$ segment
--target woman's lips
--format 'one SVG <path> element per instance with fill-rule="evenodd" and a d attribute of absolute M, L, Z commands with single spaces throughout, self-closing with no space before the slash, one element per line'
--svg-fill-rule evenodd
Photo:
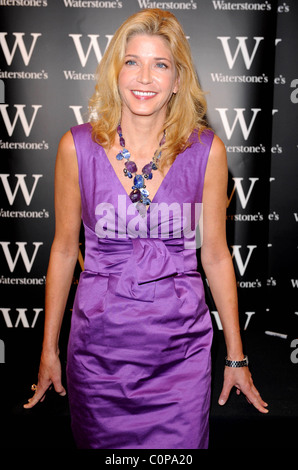
<path fill-rule="evenodd" d="M 138 99 L 150 99 L 154 97 L 158 93 L 151 91 L 145 91 L 135 90 L 131 90 L 132 94 Z"/>

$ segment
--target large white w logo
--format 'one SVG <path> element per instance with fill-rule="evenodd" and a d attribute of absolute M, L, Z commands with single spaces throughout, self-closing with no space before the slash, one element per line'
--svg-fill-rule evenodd
<path fill-rule="evenodd" d="M 240 177 L 235 177 L 233 178 L 232 178 L 234 182 L 234 186 L 229 199 L 228 200 L 228 205 L 229 207 L 232 198 L 236 190 L 239 197 L 241 204 L 242 208 L 245 209 L 248 202 L 254 186 L 257 180 L 258 182 L 259 178 L 248 178 L 250 181 L 250 187 L 245 197 L 244 191 L 242 186 L 242 182 L 244 178 Z"/>
<path fill-rule="evenodd" d="M 40 174 L 38 175 L 33 174 L 34 182 L 30 194 L 25 180 L 27 176 L 26 174 L 14 174 L 17 179 L 17 183 L 13 193 L 9 183 L 8 179 L 10 175 L 8 174 L 0 174 L 0 178 L 6 193 L 6 195 L 10 205 L 13 204 L 19 189 L 20 188 L 26 203 L 29 207 L 38 182 L 38 181 L 43 175 Z"/>
<path fill-rule="evenodd" d="M 244 139 L 247 140 L 250 134 L 253 125 L 257 115 L 261 110 L 261 108 L 251 108 L 253 115 L 248 126 L 245 121 L 244 114 L 245 108 L 234 108 L 234 111 L 236 111 L 236 115 L 233 123 L 231 127 L 230 125 L 227 116 L 226 112 L 228 111 L 228 108 L 216 108 L 220 115 L 226 134 L 228 141 L 231 138 L 237 123 L 239 122 L 242 132 Z"/>
<path fill-rule="evenodd" d="M 31 33 L 32 38 L 33 37 L 32 41 L 31 46 L 28 52 L 24 43 L 23 37 L 26 33 L 12 33 L 15 37 L 15 41 L 12 49 L 10 52 L 6 39 L 7 32 L 0 32 L 0 44 L 2 48 L 8 66 L 10 66 L 14 57 L 16 51 L 18 46 L 25 65 L 28 66 L 38 37 L 41 36 L 41 33 Z"/>
<path fill-rule="evenodd" d="M 29 322 L 31 315 L 27 313 L 28 308 L 15 308 L 18 315 L 15 322 L 14 321 L 15 314 L 11 312 L 11 308 L 0 308 L 0 311 L 2 314 L 7 327 L 8 328 L 16 328 L 20 325 L 26 328 L 34 328 L 38 318 L 40 314 L 43 310 L 42 308 L 33 308 L 34 315 L 33 320 Z M 1 361 L 1 355 L 0 357 L 0 363 Z"/>
<path fill-rule="evenodd" d="M 39 248 L 44 243 L 40 242 L 34 242 L 32 243 L 35 247 L 31 260 L 29 258 L 25 247 L 27 244 L 27 242 L 14 242 L 19 247 L 15 255 L 15 258 L 13 259 L 9 248 L 10 242 L 3 242 L 3 240 L 0 244 L 1 245 L 8 265 L 11 272 L 13 272 L 20 255 L 23 261 L 27 272 L 29 273 L 32 267 Z"/>
<path fill-rule="evenodd" d="M 33 114 L 30 123 L 29 123 L 25 114 L 24 109 L 27 106 L 23 104 L 14 105 L 17 111 L 16 110 L 15 116 L 13 122 L 11 122 L 7 112 L 8 104 L 0 104 L 0 112 L 4 121 L 9 136 L 12 136 L 15 127 L 19 118 L 26 136 L 29 136 L 33 125 L 35 120 L 38 109 L 42 107 L 41 105 L 32 105 L 33 110 Z"/>
<path fill-rule="evenodd" d="M 86 54 L 84 51 L 81 43 L 81 39 L 79 39 L 83 36 L 80 34 L 69 34 L 69 36 L 73 39 L 82 67 L 85 67 L 91 51 L 92 49 L 94 52 L 98 63 L 99 62 L 100 62 L 102 58 L 102 53 L 97 40 L 100 36 L 101 35 L 87 35 L 90 39 L 88 48 Z M 106 47 L 108 47 L 109 44 L 113 36 L 114 35 L 106 35 L 104 36 L 108 39 Z"/>
<path fill-rule="evenodd" d="M 258 48 L 260 43 L 265 37 L 254 37 L 255 45 L 250 56 L 248 50 L 246 43 L 247 37 L 235 37 L 238 41 L 238 45 L 234 54 L 234 56 L 232 56 L 231 50 L 229 45 L 229 41 L 230 37 L 216 37 L 221 41 L 224 51 L 229 68 L 232 69 L 235 63 L 235 62 L 240 50 L 247 70 L 251 69 L 250 68 Z"/>
<path fill-rule="evenodd" d="M 247 256 L 245 262 L 243 262 L 242 257 L 240 253 L 241 245 L 236 245 L 232 246 L 233 251 L 232 252 L 232 258 L 235 259 L 240 275 L 242 276 L 244 275 L 246 270 L 253 251 L 257 246 L 258 245 L 248 245 L 247 247 L 249 251 Z"/>

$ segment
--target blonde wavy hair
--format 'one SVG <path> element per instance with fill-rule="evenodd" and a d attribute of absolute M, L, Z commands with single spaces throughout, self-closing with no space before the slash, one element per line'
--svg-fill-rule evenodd
<path fill-rule="evenodd" d="M 166 140 L 162 148 L 162 155 L 159 165 L 160 170 L 166 164 L 172 164 L 176 156 L 191 144 L 188 139 L 193 130 L 197 129 L 199 133 L 207 127 L 205 119 L 206 109 L 206 103 L 205 96 L 199 85 L 188 41 L 180 24 L 172 13 L 158 9 L 146 9 L 138 12 L 129 17 L 118 29 L 112 39 L 98 67 L 96 74 L 96 84 L 94 93 L 89 102 L 89 120 L 92 126 L 92 135 L 94 140 L 104 147 L 109 148 L 113 145 L 121 115 L 121 99 L 118 87 L 118 77 L 124 61 L 126 46 L 129 39 L 136 35 L 156 35 L 162 37 L 166 42 L 172 54 L 179 79 L 179 89 L 177 94 L 173 95 L 168 104 L 166 117 L 162 131 L 166 131 Z"/>

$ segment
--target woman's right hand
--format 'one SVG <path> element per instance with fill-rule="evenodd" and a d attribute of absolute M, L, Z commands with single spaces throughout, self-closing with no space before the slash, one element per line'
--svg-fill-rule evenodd
<path fill-rule="evenodd" d="M 29 409 L 35 406 L 38 402 L 42 402 L 44 400 L 46 392 L 53 385 L 55 390 L 60 396 L 66 396 L 66 391 L 62 384 L 61 379 L 61 364 L 59 359 L 58 354 L 52 354 L 42 353 L 40 363 L 37 386 L 33 397 L 29 398 L 28 403 L 24 404 L 24 408 Z"/>

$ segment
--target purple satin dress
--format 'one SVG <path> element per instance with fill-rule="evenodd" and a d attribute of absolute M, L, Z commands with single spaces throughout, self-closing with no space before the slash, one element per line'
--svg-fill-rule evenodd
<path fill-rule="evenodd" d="M 178 156 L 167 173 L 146 214 L 142 216 L 131 201 L 102 147 L 91 139 L 91 124 L 82 124 L 71 129 L 77 154 L 82 205 L 82 216 L 85 232 L 85 251 L 84 270 L 81 274 L 74 303 L 68 349 L 67 372 L 68 391 L 73 433 L 78 448 L 109 449 L 199 449 L 208 448 L 211 369 L 212 324 L 209 311 L 206 305 L 202 280 L 197 268 L 198 235 L 192 224 L 195 203 L 201 204 L 205 171 L 213 136 L 212 131 L 205 131 L 200 139 L 193 133 L 191 146 Z"/>

